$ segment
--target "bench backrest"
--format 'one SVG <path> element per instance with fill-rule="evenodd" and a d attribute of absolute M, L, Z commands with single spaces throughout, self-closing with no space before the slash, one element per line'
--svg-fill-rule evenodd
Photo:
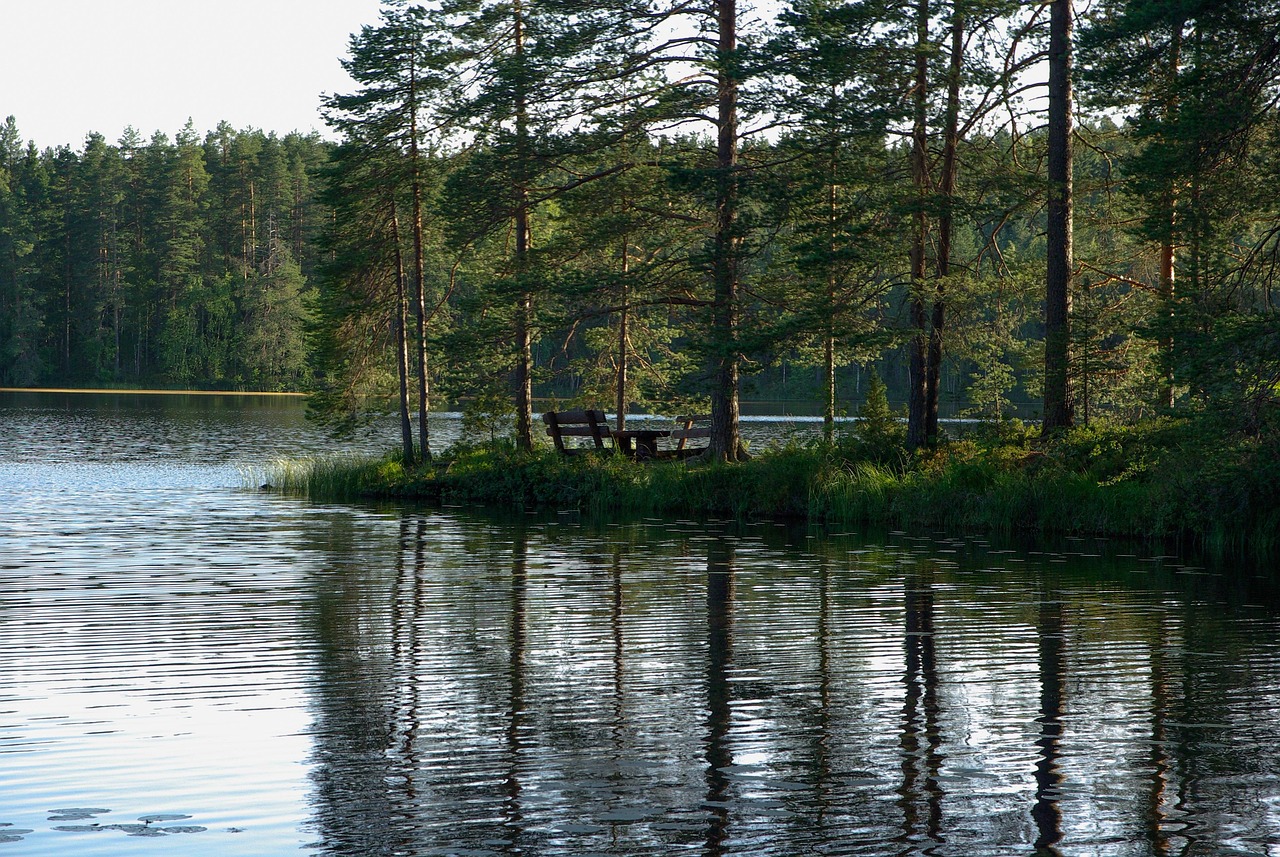
<path fill-rule="evenodd" d="M 696 416 L 677 417 L 677 428 L 673 430 L 670 436 L 672 440 L 678 440 L 676 451 L 685 451 L 688 439 L 711 438 L 711 415 L 698 415 Z"/>
<path fill-rule="evenodd" d="M 558 412 L 547 412 L 543 414 L 543 420 L 547 426 L 547 433 L 553 440 L 558 451 L 571 455 L 575 450 L 564 445 L 564 437 L 592 437 L 596 449 L 603 449 L 605 439 L 613 440 L 604 411 L 583 409 Z"/>

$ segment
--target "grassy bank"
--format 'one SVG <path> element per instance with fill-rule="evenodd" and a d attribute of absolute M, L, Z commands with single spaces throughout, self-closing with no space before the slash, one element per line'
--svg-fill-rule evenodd
<path fill-rule="evenodd" d="M 741 464 L 663 462 L 641 465 L 615 455 L 563 457 L 551 450 L 523 453 L 506 444 L 458 447 L 428 466 L 407 471 L 394 456 L 377 460 L 337 459 L 281 464 L 261 476 L 272 488 L 317 499 L 400 498 L 528 509 L 575 509 L 595 515 L 657 515 L 801 518 L 833 524 L 869 523 L 906 528 L 930 526 L 963 531 L 1016 531 L 1191 539 L 1206 545 L 1271 551 L 1280 546 L 1280 445 L 1275 438 L 1222 441 L 1184 423 L 1157 422 L 1139 426 L 1082 429 L 1048 443 L 1016 427 L 954 442 L 910 456 L 891 439 L 848 439 L 834 445 L 789 446 L 766 451 Z"/>

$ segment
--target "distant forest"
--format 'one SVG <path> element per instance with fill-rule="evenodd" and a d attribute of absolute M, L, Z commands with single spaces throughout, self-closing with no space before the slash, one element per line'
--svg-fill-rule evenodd
<path fill-rule="evenodd" d="M 316 199 L 314 172 L 327 161 L 331 147 L 314 136 L 237 132 L 224 124 L 201 139 L 189 125 L 171 139 L 159 132 L 146 141 L 130 132 L 114 145 L 91 133 L 82 150 L 24 148 L 12 117 L 0 131 L 0 385 L 134 385 L 261 390 L 299 389 L 308 377 L 304 326 L 325 212 Z"/>
<path fill-rule="evenodd" d="M 0 385 L 127 385 L 311 392 L 313 413 L 343 428 L 399 408 L 404 424 L 446 402 L 531 441 L 533 398 L 665 414 L 710 408 L 720 453 L 734 457 L 739 398 L 809 400 L 828 420 L 855 407 L 872 372 L 884 378 L 893 399 L 909 405 L 913 446 L 935 439 L 939 410 L 995 421 L 1034 413 L 1057 425 L 1181 412 L 1220 412 L 1246 433 L 1271 425 L 1280 397 L 1280 110 L 1280 2 L 1203 2 L 952 0 L 791 0 L 773 20 L 740 19 L 732 0 L 439 1 L 426 6 L 386 0 L 380 18 L 350 38 L 351 92 L 327 96 L 323 110 L 336 139 L 229 128 L 107 140 L 91 133 L 81 149 L 25 146 L 15 118 L 0 126 Z"/>

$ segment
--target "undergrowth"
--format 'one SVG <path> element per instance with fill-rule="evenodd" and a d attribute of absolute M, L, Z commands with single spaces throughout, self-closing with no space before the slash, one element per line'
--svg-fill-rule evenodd
<path fill-rule="evenodd" d="M 546 448 L 527 453 L 504 441 L 454 447 L 428 465 L 407 470 L 394 455 L 375 460 L 342 458 L 277 463 L 261 479 L 273 489 L 328 502 L 371 497 L 410 498 L 523 509 L 573 509 L 597 516 L 643 514 L 800 518 L 840 525 L 866 523 L 895 526 L 1195 539 L 1212 547 L 1274 550 L 1280 546 L 1280 445 L 1275 438 L 1212 439 L 1186 423 L 1157 421 L 1139 426 L 1091 426 L 1048 441 L 1015 424 L 908 455 L 896 438 L 877 438 L 874 446 L 859 438 L 781 446 L 734 464 L 687 460 L 640 464 L 611 453 L 565 456 Z"/>

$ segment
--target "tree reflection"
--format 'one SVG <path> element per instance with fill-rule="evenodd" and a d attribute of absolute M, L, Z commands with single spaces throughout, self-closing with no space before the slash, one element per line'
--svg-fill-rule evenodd
<path fill-rule="evenodd" d="M 707 577 L 707 615 L 708 631 L 706 775 L 707 785 L 707 805 L 710 815 L 704 853 L 709 857 L 724 855 L 729 823 L 729 780 L 727 769 L 732 763 L 732 754 L 727 741 L 731 719 L 731 689 L 729 678 L 733 650 L 732 629 L 733 625 L 732 608 L 734 589 L 734 547 L 721 539 L 708 542 Z"/>
<path fill-rule="evenodd" d="M 614 700 L 613 723 L 613 735 L 615 750 L 622 746 L 626 730 L 624 722 L 625 706 L 624 667 L 625 661 L 623 624 L 624 600 L 622 549 L 615 545 L 611 564 L 612 580 L 612 601 L 610 613 L 610 622 L 613 638 L 613 686 Z"/>
<path fill-rule="evenodd" d="M 504 826 L 508 832 L 505 849 L 512 853 L 520 853 L 519 844 L 523 830 L 521 762 L 523 747 L 522 734 L 526 719 L 525 702 L 525 655 L 527 639 L 528 549 L 528 536 L 526 528 L 521 524 L 513 528 L 511 587 L 511 619 L 509 649 L 509 701 L 505 734 L 507 767 L 502 787 L 504 801 L 502 810 Z"/>
<path fill-rule="evenodd" d="M 555 535 L 542 524 L 470 522 L 411 514 L 350 527 L 316 527 L 331 558 L 311 590 L 314 728 L 315 850 L 330 855 L 461 853 L 637 855 L 699 850 L 703 855 L 828 853 L 1057 855 L 1071 848 L 1166 855 L 1223 843 L 1244 850 L 1266 845 L 1278 824 L 1269 812 L 1276 766 L 1259 748 L 1275 743 L 1274 700 L 1279 661 L 1213 605 L 1135 596 L 1110 584 L 1096 589 L 1080 571 L 1067 583 L 1046 584 L 1044 568 L 980 578 L 913 555 L 867 574 L 810 554 L 729 538 L 644 543 Z M 1066 703 L 1076 719 L 1067 754 Z"/>
<path fill-rule="evenodd" d="M 404 616 L 377 615 L 378 607 L 364 598 L 379 574 L 393 573 L 389 584 L 397 587 L 406 575 L 404 544 L 407 524 L 402 521 L 391 566 L 378 568 L 377 556 L 368 558 L 371 567 L 333 575 L 315 590 L 312 616 L 315 623 L 317 684 L 316 742 L 312 775 L 320 839 L 324 853 L 382 855 L 402 852 L 395 843 L 405 841 L 403 795 L 387 789 L 389 781 L 403 783 L 412 765 L 392 760 L 397 748 L 403 747 L 394 734 L 399 722 L 395 697 L 399 628 Z M 327 534 L 329 548 L 337 558 L 354 556 L 356 542 L 369 534 L 333 526 Z"/>
<path fill-rule="evenodd" d="M 1167 725 L 1170 706 L 1170 680 L 1166 663 L 1166 651 L 1169 647 L 1168 632 L 1165 621 L 1157 624 L 1156 637 L 1150 654 L 1151 686 L 1151 784 L 1147 814 L 1147 835 L 1157 856 L 1170 854 L 1170 838 L 1166 826 L 1168 819 L 1167 807 L 1171 767 L 1167 744 L 1169 740 Z"/>
<path fill-rule="evenodd" d="M 400 519 L 398 546 L 395 563 L 395 584 L 391 607 L 391 652 L 393 669 L 397 736 L 393 740 L 390 756 L 393 773 L 388 780 L 389 789 L 400 788 L 401 796 L 393 799 L 395 816 L 409 829 L 412 825 L 419 796 L 417 781 L 420 767 L 416 751 L 417 736 L 421 728 L 421 686 L 417 678 L 422 649 L 417 620 L 424 608 L 422 579 L 425 569 L 426 521 L 422 516 L 405 516 Z M 409 845 L 410 836 L 406 833 L 398 837 L 405 848 Z"/>
<path fill-rule="evenodd" d="M 905 846 L 923 837 L 934 843 L 943 842 L 942 789 L 939 780 L 942 762 L 938 693 L 939 681 L 935 648 L 933 577 L 933 567 L 923 564 L 908 575 L 904 585 L 905 622 L 905 671 L 903 680 L 905 688 L 900 739 L 903 780 L 899 792 L 899 802 L 903 815 L 903 831 L 901 840 Z"/>
<path fill-rule="evenodd" d="M 1059 855 L 1057 844 L 1062 839 L 1059 785 L 1063 779 L 1058 764 L 1062 734 L 1063 694 L 1065 679 L 1065 660 L 1064 653 L 1065 633 L 1062 602 L 1046 598 L 1040 602 L 1038 614 L 1040 701 L 1040 713 L 1036 720 L 1040 733 L 1036 743 L 1039 753 L 1035 768 L 1036 796 L 1032 810 L 1037 836 L 1034 845 L 1036 855 Z"/>
<path fill-rule="evenodd" d="M 832 700 L 830 602 L 831 564 L 828 559 L 822 558 L 819 569 L 819 591 L 817 625 L 818 667 L 818 730 L 815 751 L 817 806 L 817 823 L 820 828 L 825 826 L 826 816 L 829 810 L 832 774 L 831 767 L 832 734 L 831 725 Z"/>

